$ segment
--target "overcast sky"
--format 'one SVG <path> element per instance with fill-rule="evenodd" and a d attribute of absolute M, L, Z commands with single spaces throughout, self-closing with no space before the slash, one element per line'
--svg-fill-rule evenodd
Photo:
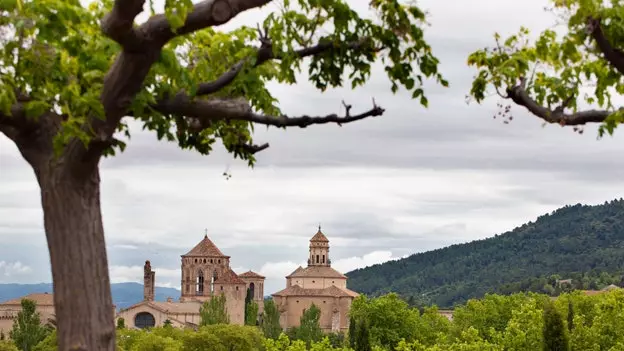
<path fill-rule="evenodd" d="M 443 1 L 421 0 L 420 5 L 431 13 L 426 36 L 441 61 L 441 70 L 451 84 L 451 88 L 430 87 L 427 91 L 431 107 L 424 109 L 406 93 L 392 94 L 384 74 L 378 68 L 369 85 L 357 90 L 339 89 L 321 94 L 305 81 L 295 86 L 271 86 L 287 115 L 338 113 L 343 99 L 359 110 L 369 109 L 372 96 L 387 112 L 381 117 L 343 126 L 327 125 L 285 131 L 257 128 L 256 142 L 270 142 L 271 148 L 259 154 L 256 169 L 249 169 L 220 150 L 206 157 L 177 149 L 174 144 L 156 142 L 156 137 L 134 126 L 132 139 L 124 155 L 102 161 L 102 209 L 113 282 L 142 281 L 142 263 L 148 258 L 155 268 L 157 285 L 179 287 L 180 255 L 185 253 L 204 237 L 204 229 L 225 254 L 232 256 L 232 268 L 239 272 L 251 269 L 267 276 L 266 294 L 284 287 L 284 276 L 307 260 L 308 241 L 320 224 L 330 240 L 333 266 L 343 272 L 414 253 L 499 234 L 567 204 L 581 203 L 595 204 L 623 196 L 624 184 L 622 154 L 624 147 L 620 134 L 597 141 L 596 127 L 587 128 L 582 136 L 569 129 L 551 125 L 543 127 L 541 121 L 514 106 L 514 120 L 509 126 L 492 117 L 497 111 L 494 97 L 482 106 L 464 103 L 474 71 L 465 65 L 468 53 L 491 44 L 494 31 L 509 34 L 524 25 L 537 32 L 554 24 L 554 18 L 542 9 L 548 2 L 537 0 L 518 1 L 506 0 Z M 34 283 L 51 281 L 38 188 L 33 173 L 12 143 L 0 134 L 0 282 Z M 228 28 L 244 23 L 255 25 L 272 8 L 246 13 L 228 24 Z M 349 0 L 364 11 L 368 0 Z M 233 175 L 228 181 L 221 174 L 227 170 Z"/>

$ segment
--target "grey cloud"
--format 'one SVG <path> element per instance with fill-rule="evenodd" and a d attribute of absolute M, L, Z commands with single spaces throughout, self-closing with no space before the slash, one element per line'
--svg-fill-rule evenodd
<path fill-rule="evenodd" d="M 258 270 L 265 262 L 301 262 L 307 258 L 307 242 L 319 220 L 331 241 L 333 259 L 360 256 L 379 250 L 388 250 L 399 256 L 504 232 L 543 213 L 572 202 L 599 202 L 620 196 L 624 169 L 620 155 L 624 149 L 620 136 L 596 141 L 596 126 L 588 127 L 582 136 L 557 126 L 541 127 L 541 122 L 520 108 L 513 108 L 515 119 L 509 126 L 491 118 L 497 112 L 494 98 L 483 105 L 465 104 L 464 95 L 469 91 L 473 70 L 465 66 L 468 53 L 489 44 L 493 30 L 516 31 L 521 22 L 541 30 L 550 20 L 541 13 L 541 0 L 528 3 L 488 1 L 450 3 L 430 0 L 422 4 L 432 12 L 432 27 L 425 32 L 441 62 L 441 70 L 452 85 L 447 89 L 426 83 L 430 106 L 427 110 L 404 93 L 393 95 L 379 65 L 370 83 L 358 90 L 338 89 L 322 94 L 303 82 L 295 87 L 272 87 L 286 114 L 326 114 L 340 111 L 342 98 L 358 111 L 370 108 L 371 97 L 388 110 L 384 116 L 340 127 L 328 125 L 286 130 L 256 128 L 256 141 L 270 143 L 272 147 L 258 155 L 257 170 L 250 171 L 215 144 L 215 152 L 207 157 L 178 149 L 174 143 L 157 142 L 154 134 L 142 131 L 134 122 L 127 152 L 102 162 L 103 211 L 110 265 L 141 266 L 147 258 L 158 268 L 179 269 L 180 257 L 203 237 L 203 226 L 209 227 L 211 237 L 224 252 L 232 257 L 232 266 Z M 28 280 L 49 280 L 49 266 L 36 181 L 32 171 L 6 139 L 0 141 L 0 258 L 20 261 L 36 269 Z M 400 180 L 406 193 L 391 199 L 385 208 L 352 203 L 348 208 L 323 186 L 331 187 L 331 181 L 348 177 L 369 179 L 373 190 L 391 173 L 434 170 L 448 181 L 463 184 L 467 194 L 449 194 L 442 189 L 432 189 L 428 195 L 415 195 L 409 189 L 427 189 L 432 186 L 416 174 Z M 462 178 L 463 171 L 500 175 L 507 187 Z M 229 168 L 237 178 L 254 177 L 264 182 L 219 183 L 219 174 Z M 482 195 L 468 189 L 472 186 L 496 187 L 498 196 Z M 329 175 L 329 170 L 359 168 L 356 175 Z M 319 187 L 319 199 L 299 195 L 312 186 Z M 300 187 L 290 193 L 282 189 L 284 182 L 296 182 Z M 282 212 L 287 214 L 263 221 L 256 218 Z M 263 187 L 273 192 L 254 192 L 248 187 Z M 409 218 L 409 224 L 395 225 L 399 217 Z M 149 179 L 170 180 L 167 184 L 151 184 Z M 373 205 L 379 199 L 373 194 L 364 201 Z M 484 16 L 480 26 L 475 26 L 474 16 Z M 251 204 L 245 210 L 231 204 Z M 375 178 L 369 175 L 381 170 L 385 172 Z"/>

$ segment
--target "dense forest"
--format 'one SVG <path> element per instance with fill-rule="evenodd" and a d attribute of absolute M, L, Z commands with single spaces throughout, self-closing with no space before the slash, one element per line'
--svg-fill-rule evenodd
<path fill-rule="evenodd" d="M 224 301 L 209 306 L 209 301 L 203 305 L 200 326 L 196 328 L 176 328 L 166 321 L 162 326 L 140 330 L 127 328 L 121 319 L 117 323 L 116 342 L 118 351 L 195 351 L 199 350 L 222 351 L 460 351 L 592 351 L 596 350 L 622 351 L 624 347 L 624 289 L 613 289 L 606 292 L 590 296 L 578 292 L 564 293 L 554 300 L 543 294 L 521 293 L 505 296 L 490 294 L 481 299 L 473 299 L 455 309 L 452 321 L 440 314 L 436 307 L 412 308 L 397 295 L 392 293 L 374 298 L 360 296 L 354 300 L 349 315 L 349 329 L 338 332 L 323 333 L 319 325 L 320 310 L 313 305 L 305 310 L 300 320 L 300 326 L 283 331 L 268 315 L 278 316 L 275 305 L 265 307 L 274 312 L 264 313 L 258 324 L 251 318 L 244 326 L 227 324 Z M 10 340 L 0 340 L 0 351 L 58 351 L 56 330 L 40 324 L 34 302 L 23 301 L 24 308 L 9 334 Z"/>
<path fill-rule="evenodd" d="M 518 291 L 531 291 L 554 294 L 553 277 L 564 279 L 575 277 L 577 288 L 598 289 L 610 284 L 620 285 L 621 273 L 624 268 L 624 200 L 620 199 L 595 206 L 580 205 L 566 206 L 506 233 L 489 238 L 413 255 L 403 259 L 376 265 L 347 273 L 350 288 L 370 296 L 379 296 L 389 292 L 395 292 L 407 299 L 423 305 L 435 304 L 441 307 L 451 307 L 456 304 L 465 302 L 470 298 L 483 296 L 487 292 L 512 293 Z"/>

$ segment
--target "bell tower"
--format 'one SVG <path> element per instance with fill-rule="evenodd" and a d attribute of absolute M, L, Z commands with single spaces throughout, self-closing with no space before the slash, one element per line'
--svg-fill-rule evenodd
<path fill-rule="evenodd" d="M 331 267 L 331 261 L 329 258 L 329 241 L 326 236 L 322 233 L 320 224 L 317 233 L 310 239 L 309 252 L 308 266 L 322 266 Z"/>
<path fill-rule="evenodd" d="M 155 272 L 151 268 L 151 264 L 149 260 L 146 260 L 144 267 L 144 301 L 154 301 L 155 289 Z"/>

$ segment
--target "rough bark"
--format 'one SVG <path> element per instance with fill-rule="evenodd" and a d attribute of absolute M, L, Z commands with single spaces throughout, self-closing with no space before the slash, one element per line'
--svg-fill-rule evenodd
<path fill-rule="evenodd" d="M 115 350 L 115 340 L 114 316 L 103 227 L 100 206 L 100 180 L 97 168 L 89 174 L 76 174 L 61 161 L 52 163 L 39 173 L 38 180 L 40 185 L 46 235 L 50 254 L 54 287 L 54 299 L 58 330 L 59 350 Z"/>

